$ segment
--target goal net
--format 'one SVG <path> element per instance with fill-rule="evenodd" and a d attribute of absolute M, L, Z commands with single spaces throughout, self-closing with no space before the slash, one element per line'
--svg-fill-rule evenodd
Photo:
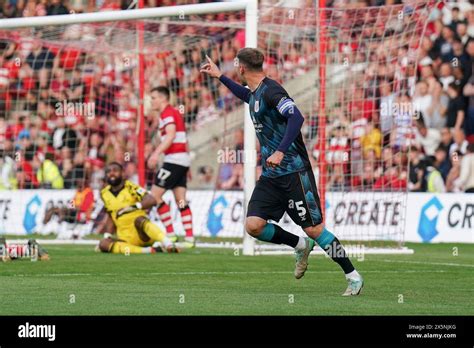
<path fill-rule="evenodd" d="M 412 253 L 404 245 L 405 226 L 409 153 L 414 137 L 413 126 L 418 115 L 412 99 L 417 73 L 417 52 L 430 16 L 431 3 L 415 1 L 398 5 L 378 7 L 299 9 L 273 9 L 268 12 L 268 31 L 259 26 L 259 35 L 264 37 L 266 56 L 273 58 L 267 67 L 275 77 L 283 82 L 307 116 L 303 132 L 318 184 L 326 224 L 346 245 L 350 253 Z M 263 244 L 256 247 L 257 253 L 277 253 L 282 251 Z M 300 229 L 285 217 L 288 229 L 295 233 L 302 233 Z"/>
<path fill-rule="evenodd" d="M 95 192 L 95 204 L 84 221 L 50 229 L 57 233 L 62 228 L 65 235 L 80 237 L 98 231 L 103 213 L 98 193 L 105 180 L 104 165 L 113 161 L 122 162 L 128 179 L 148 187 L 152 184 L 154 169 L 146 167 L 146 160 L 158 143 L 158 115 L 150 106 L 150 89 L 165 84 L 172 92 L 172 103 L 181 113 L 186 123 L 189 145 L 193 160 L 188 197 L 193 214 L 194 231 L 201 245 L 208 247 L 213 240 L 228 241 L 224 246 L 240 247 L 244 237 L 245 189 L 254 186 L 244 174 L 258 154 L 245 142 L 244 105 L 216 81 L 199 73 L 199 68 L 208 54 L 230 78 L 235 78 L 235 53 L 246 44 L 246 10 L 227 3 L 218 12 L 207 4 L 204 10 L 191 12 L 186 6 L 170 8 L 170 12 L 133 19 L 114 20 L 124 10 L 107 16 L 114 21 L 95 21 L 94 15 L 73 15 L 77 20 L 32 25 L 21 19 L 0 29 L 0 109 L 1 165 L 12 167 L 2 178 L 2 197 L 8 208 L 0 225 L 0 233 L 13 234 L 44 232 L 44 213 L 50 204 L 74 206 L 73 196 L 82 179 Z M 268 76 L 282 83 L 306 117 L 303 133 L 318 183 L 327 225 L 340 239 L 380 250 L 402 251 L 405 226 L 407 167 L 413 119 L 417 117 L 411 98 L 417 70 L 417 50 L 429 17 L 430 3 L 423 1 L 412 1 L 403 5 L 349 8 L 292 8 L 261 3 L 258 13 L 258 46 L 265 54 L 265 68 Z M 251 240 L 248 244 L 255 254 L 288 252 L 285 248 L 261 244 Z M 179 234 L 182 229 L 176 205 L 169 192 L 164 198 L 172 207 L 175 229 Z M 303 232 L 285 214 L 280 224 L 297 235 Z M 258 179 L 261 169 L 258 164 L 252 169 Z M 155 210 L 150 216 L 159 223 Z"/>

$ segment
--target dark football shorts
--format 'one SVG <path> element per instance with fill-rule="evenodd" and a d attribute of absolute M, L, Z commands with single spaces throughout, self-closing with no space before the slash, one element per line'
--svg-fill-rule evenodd
<path fill-rule="evenodd" d="M 157 172 L 154 178 L 154 185 L 167 189 L 172 189 L 176 187 L 186 187 L 187 183 L 187 174 L 190 167 L 187 167 L 171 163 L 167 163 L 165 162 L 161 168 Z"/>
<path fill-rule="evenodd" d="M 320 205 L 320 201 L 316 186 L 314 175 L 310 169 L 273 178 L 261 176 L 257 182 L 249 203 L 247 216 L 256 216 L 266 220 L 273 220 L 278 222 L 286 212 L 295 223 L 303 228 L 309 227 L 321 224 L 323 220 Z"/>
<path fill-rule="evenodd" d="M 65 212 L 64 221 L 68 222 L 69 223 L 76 223 L 78 219 L 78 215 L 79 211 L 76 209 L 71 209 L 67 208 Z"/>

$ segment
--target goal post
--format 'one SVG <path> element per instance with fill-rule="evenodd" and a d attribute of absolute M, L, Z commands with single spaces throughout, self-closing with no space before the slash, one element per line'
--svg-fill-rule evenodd
<path fill-rule="evenodd" d="M 413 253 L 404 244 L 405 229 L 415 227 L 406 225 L 408 158 L 413 138 L 413 128 L 417 117 L 412 99 L 418 68 L 417 53 L 427 25 L 430 21 L 430 13 L 435 4 L 431 2 L 421 1 L 377 7 L 325 8 L 325 1 L 321 0 L 314 11 L 308 10 L 305 17 L 313 31 L 311 35 L 315 40 L 317 61 L 311 61 L 315 78 L 313 97 L 308 99 L 305 111 L 309 115 L 307 145 L 315 158 L 321 199 L 326 224 L 350 250 L 362 245 L 365 253 Z M 257 254 L 274 254 L 278 252 L 276 247 L 257 243 Z M 292 68 L 301 68 L 301 75 L 308 74 L 303 68 L 308 61 L 296 58 L 288 66 Z M 302 230 L 287 220 L 286 229 L 298 234 Z M 279 32 L 290 31 L 289 23 L 281 27 Z M 292 249 L 282 246 L 278 251 L 289 253 Z M 301 28 L 299 35 L 305 35 L 305 28 Z M 296 102 L 304 107 L 305 100 Z"/>
<path fill-rule="evenodd" d="M 162 7 L 117 11 L 108 11 L 100 12 L 63 15 L 42 16 L 23 18 L 14 18 L 2 19 L 0 22 L 0 29 L 11 29 L 28 28 L 48 26 L 90 23 L 95 23 L 114 22 L 132 20 L 138 20 L 189 15 L 196 15 L 214 13 L 240 11 L 244 11 L 257 8 L 256 0 L 241 0 L 233 2 L 223 2 Z M 253 28 L 257 29 L 256 24 Z"/>
<path fill-rule="evenodd" d="M 320 140 L 318 146 L 320 156 L 318 165 L 319 165 L 319 173 L 326 173 L 326 106 L 325 108 L 326 100 L 326 52 L 327 54 L 326 15 L 325 9 L 326 7 L 326 0 L 318 0 L 319 26 L 320 30 L 320 34 L 318 38 L 319 72 L 320 85 L 318 90 L 319 108 L 318 112 L 319 126 L 319 136 Z M 321 174 L 319 177 L 319 190 L 322 214 L 325 217 L 326 176 Z"/>
<path fill-rule="evenodd" d="M 246 22 L 245 26 L 246 38 L 246 47 L 257 48 L 258 30 L 258 4 L 257 0 L 254 0 L 248 4 L 246 11 Z M 256 178 L 256 160 L 257 156 L 247 156 L 247 157 L 244 163 L 244 212 L 248 211 L 247 210 L 251 195 L 255 186 Z M 244 144 L 245 154 L 256 153 L 256 136 L 253 123 L 250 115 L 250 111 L 248 107 L 245 107 L 244 132 Z M 243 231 L 243 255 L 254 255 L 255 247 L 255 240 L 247 234 L 244 226 Z"/>

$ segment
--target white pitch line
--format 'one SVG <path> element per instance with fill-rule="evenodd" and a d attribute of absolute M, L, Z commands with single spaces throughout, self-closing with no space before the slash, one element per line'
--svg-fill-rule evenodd
<path fill-rule="evenodd" d="M 382 259 L 381 261 L 389 263 L 404 263 L 415 264 L 434 265 L 446 266 L 461 267 L 465 267 L 474 268 L 474 265 L 470 264 L 449 263 L 432 262 L 414 261 L 392 260 L 384 259 L 383 261 Z M 378 262 L 380 261 L 380 260 L 372 260 Z"/>
<path fill-rule="evenodd" d="M 129 275 L 144 276 L 156 275 L 157 276 L 163 276 L 170 275 L 168 276 L 202 275 L 250 275 L 279 274 L 292 274 L 292 272 L 284 271 L 273 271 L 261 272 L 257 271 L 253 272 L 243 271 L 224 271 L 220 272 L 205 271 L 201 272 L 153 272 L 133 273 L 129 273 Z M 118 273 L 61 273 L 48 273 L 44 274 L 17 274 L 0 276 L 0 280 L 3 277 L 57 277 L 80 276 L 117 276 Z M 430 270 L 426 271 L 414 270 L 389 270 L 385 271 L 371 270 L 363 271 L 364 274 L 369 273 L 379 273 L 383 274 L 388 273 L 418 273 L 422 272 L 425 273 L 445 273 L 448 271 L 440 270 Z M 341 273 L 341 271 L 312 271 L 308 273 L 328 274 Z"/>

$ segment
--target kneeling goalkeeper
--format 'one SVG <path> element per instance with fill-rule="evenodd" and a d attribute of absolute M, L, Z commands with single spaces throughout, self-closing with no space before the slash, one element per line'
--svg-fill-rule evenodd
<path fill-rule="evenodd" d="M 146 210 L 157 204 L 154 197 L 145 190 L 129 181 L 124 179 L 122 165 L 116 162 L 111 162 L 106 169 L 106 174 L 108 186 L 101 190 L 101 198 L 104 203 L 104 207 L 108 214 L 108 221 L 107 225 L 114 225 L 117 236 L 116 240 L 109 237 L 101 240 L 99 244 L 99 248 L 101 252 L 140 254 L 141 253 L 152 253 L 164 251 L 172 253 L 178 251 L 174 244 L 167 238 L 165 233 L 157 226 L 150 221 L 147 215 Z"/>

